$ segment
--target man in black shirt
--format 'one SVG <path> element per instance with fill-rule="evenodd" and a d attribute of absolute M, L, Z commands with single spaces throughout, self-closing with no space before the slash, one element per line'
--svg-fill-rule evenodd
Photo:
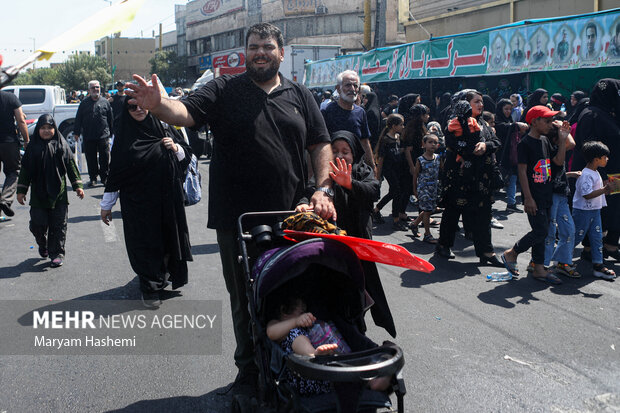
<path fill-rule="evenodd" d="M 14 94 L 9 92 L 0 91 L 0 165 L 5 175 L 5 180 L 0 197 L 0 210 L 7 216 L 14 216 L 14 211 L 10 208 L 17 188 L 17 179 L 19 174 L 20 164 L 20 160 L 19 141 L 16 128 L 16 123 L 25 145 L 29 142 L 29 137 L 24 113 L 21 108 L 22 104 Z"/>
<path fill-rule="evenodd" d="M 125 82 L 120 80 L 115 83 L 116 90 L 117 88 L 117 93 L 111 98 L 110 103 L 112 110 L 114 122 L 115 125 L 119 125 L 118 124 L 119 117 L 122 112 L 122 110 L 125 100 L 127 97 L 124 92 L 124 88 Z"/>
<path fill-rule="evenodd" d="M 113 130 L 113 116 L 112 109 L 109 102 L 100 95 L 100 85 L 97 80 L 89 81 L 89 98 L 86 98 L 81 102 L 77 112 L 74 127 L 74 133 L 77 139 L 81 133 L 83 138 L 82 144 L 87 163 L 90 180 L 87 186 L 92 187 L 96 184 L 97 177 L 99 174 L 102 184 L 105 184 L 108 173 L 110 154 L 109 139 Z M 97 162 L 97 155 L 99 155 L 99 159 Z"/>
<path fill-rule="evenodd" d="M 133 75 L 138 85 L 126 84 L 130 102 L 149 110 L 162 121 L 179 126 L 194 127 L 208 123 L 214 136 L 214 146 L 210 169 L 209 186 L 208 227 L 216 230 L 225 281 L 229 292 L 236 340 L 235 362 L 239 370 L 235 385 L 237 392 L 255 389 L 257 376 L 252 339 L 249 334 L 249 318 L 243 270 L 237 260 L 238 254 L 235 226 L 238 215 L 249 211 L 292 210 L 302 197 L 307 180 L 305 150 L 309 150 L 319 189 L 313 195 L 311 201 L 316 213 L 326 218 L 335 217 L 329 173 L 329 165 L 332 155 L 329 136 L 319 109 L 310 91 L 303 86 L 289 81 L 277 72 L 284 55 L 282 34 L 278 28 L 268 23 L 261 23 L 251 27 L 246 34 L 246 73 L 216 78 L 183 100 L 162 99 L 155 77 L 150 87 L 141 76 Z"/>

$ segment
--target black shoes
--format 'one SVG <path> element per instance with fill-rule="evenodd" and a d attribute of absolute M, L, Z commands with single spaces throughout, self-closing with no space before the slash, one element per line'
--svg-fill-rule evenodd
<path fill-rule="evenodd" d="M 141 294 L 141 298 L 143 305 L 147 308 L 157 308 L 162 305 L 160 297 L 159 292 L 160 291 L 157 291 L 153 292 L 142 292 Z"/>
<path fill-rule="evenodd" d="M 372 219 L 375 224 L 382 224 L 386 222 L 379 211 L 376 212 L 373 212 L 371 216 L 372 216 Z"/>
<path fill-rule="evenodd" d="M 96 180 L 92 180 L 87 183 L 87 187 L 91 188 L 96 186 Z"/>
<path fill-rule="evenodd" d="M 439 256 L 450 259 L 454 259 L 456 257 L 451 251 L 449 247 L 446 247 L 439 244 L 437 244 L 436 248 L 436 252 Z"/>
<path fill-rule="evenodd" d="M 50 265 L 52 268 L 56 268 L 62 266 L 64 262 L 63 263 L 63 258 L 62 256 L 58 256 L 52 260 Z"/>
<path fill-rule="evenodd" d="M 504 268 L 504 264 L 500 261 L 499 260 L 496 255 L 489 257 L 483 255 L 483 256 L 480 257 L 480 264 L 482 265 L 486 265 L 487 263 L 491 266 L 502 268 Z"/>
<path fill-rule="evenodd" d="M 5 204 L 0 204 L 0 208 L 4 213 L 7 217 L 11 217 L 15 215 L 14 211 L 7 205 Z"/>
<path fill-rule="evenodd" d="M 507 204 L 506 211 L 511 212 L 522 212 L 522 210 L 518 208 L 516 204 Z"/>
<path fill-rule="evenodd" d="M 38 250 L 39 253 L 42 258 L 47 258 L 49 255 L 49 253 L 46 247 L 39 247 Z"/>
<path fill-rule="evenodd" d="M 409 227 L 407 223 L 406 223 L 401 220 L 393 222 L 392 227 L 393 230 L 398 231 L 403 231 L 407 232 L 409 231 Z"/>
<path fill-rule="evenodd" d="M 617 249 L 614 251 L 607 250 L 606 248 L 603 248 L 603 257 L 606 258 L 613 258 L 616 262 L 620 262 L 620 249 Z"/>

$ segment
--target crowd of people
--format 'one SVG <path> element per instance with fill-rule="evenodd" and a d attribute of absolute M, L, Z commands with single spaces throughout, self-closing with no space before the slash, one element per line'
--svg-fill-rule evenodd
<path fill-rule="evenodd" d="M 345 71 L 337 75 L 334 93 L 323 91 L 321 100 L 304 87 L 278 74 L 283 55 L 283 36 L 277 27 L 263 23 L 250 27 L 246 37 L 246 73 L 220 77 L 181 99 L 162 98 L 155 75 L 150 83 L 134 74 L 134 83 L 116 84 L 119 93 L 109 100 L 102 96 L 99 81 L 89 82 L 89 96 L 80 102 L 74 129 L 75 136 L 81 136 L 88 166 L 89 186 L 96 185 L 98 176 L 106 189 L 101 204 L 101 220 L 108 225 L 116 199 L 121 199 L 126 247 L 132 269 L 138 274 L 143 301 L 148 307 L 160 306 L 160 293 L 170 282 L 175 289 L 188 282 L 187 261 L 193 260 L 183 201 L 182 185 L 192 151 L 175 126 L 197 128 L 208 125 L 214 137 L 208 188 L 208 227 L 216 230 L 225 283 L 230 296 L 236 341 L 235 362 L 239 370 L 235 385 L 257 387 L 253 345 L 248 330 L 249 318 L 244 275 L 239 259 L 235 222 L 241 213 L 259 210 L 313 210 L 319 217 L 335 220 L 348 234 L 371 239 L 373 226 L 385 224 L 381 211 L 392 200 L 390 227 L 395 231 L 409 231 L 434 246 L 438 256 L 455 259 L 452 249 L 461 219 L 465 236 L 473 242 L 480 264 L 504 267 L 514 276 L 520 275 L 515 261 L 518 255 L 532 249 L 531 276 L 546 283 L 561 284 L 557 274 L 578 278 L 572 251 L 580 241 L 584 246 L 581 258 L 592 262 L 594 276 L 611 280 L 616 274 L 604 265 L 604 259 L 619 261 L 620 208 L 620 80 L 600 79 L 589 94 L 576 90 L 568 100 L 539 88 L 529 96 L 505 95 L 497 102 L 474 89 L 443 93 L 430 110 L 416 93 L 389 97 L 383 109 L 371 87 L 362 84 L 356 71 Z M 42 115 L 25 153 L 20 174 L 5 181 L 0 208 L 8 216 L 15 187 L 22 205 L 30 188 L 31 229 L 42 257 L 51 257 L 53 267 L 62 265 L 67 223 L 67 193 L 65 175 L 80 199 L 84 194 L 73 156 L 50 115 Z M 510 250 L 495 252 L 491 229 L 502 225 L 493 217 L 493 202 L 504 191 L 508 213 L 527 213 L 531 228 Z M 375 322 L 395 337 L 396 331 L 375 264 L 364 263 L 367 291 L 376 304 L 371 313 Z M 21 104 L 2 95 L 2 125 L 17 123 L 23 136 Z M 381 198 L 380 183 L 384 177 L 390 190 Z M 14 141 L 15 126 L 11 135 L 3 129 L 0 138 Z M 414 218 L 406 214 L 412 203 L 420 213 Z M 0 139 L 0 155 L 8 144 Z M 520 186 L 522 209 L 516 194 Z M 110 158 L 110 137 L 114 136 Z"/>

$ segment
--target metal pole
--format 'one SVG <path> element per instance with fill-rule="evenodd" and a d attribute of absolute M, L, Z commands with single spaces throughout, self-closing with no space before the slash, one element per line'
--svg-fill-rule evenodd
<path fill-rule="evenodd" d="M 364 0 L 364 39 L 363 43 L 366 50 L 371 50 L 371 0 Z"/>

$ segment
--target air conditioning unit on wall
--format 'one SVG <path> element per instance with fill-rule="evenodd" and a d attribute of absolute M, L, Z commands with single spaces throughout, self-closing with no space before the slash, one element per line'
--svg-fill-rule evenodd
<path fill-rule="evenodd" d="M 328 12 L 328 10 L 326 6 L 324 5 L 318 5 L 315 10 L 315 14 L 327 14 Z"/>

